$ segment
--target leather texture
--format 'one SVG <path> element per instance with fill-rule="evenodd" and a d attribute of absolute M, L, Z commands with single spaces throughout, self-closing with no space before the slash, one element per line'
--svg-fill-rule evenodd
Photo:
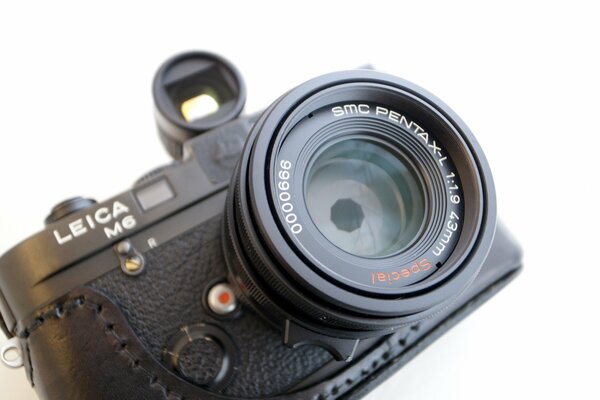
<path fill-rule="evenodd" d="M 147 269 L 143 275 L 133 278 L 117 270 L 102 277 L 89 286 L 77 289 L 54 304 L 41 310 L 21 327 L 20 336 L 25 354 L 27 374 L 41 399 L 256 399 L 260 398 L 298 400 L 359 399 L 507 284 L 520 269 L 520 251 L 504 229 L 499 229 L 491 252 L 475 283 L 449 307 L 435 316 L 377 341 L 369 343 L 351 364 L 336 363 L 324 350 L 310 346 L 291 351 L 281 344 L 281 333 L 245 308 L 236 319 L 223 320 L 211 315 L 202 306 L 202 297 L 206 285 L 225 276 L 220 243 L 220 222 L 218 218 L 146 254 Z M 162 360 L 163 347 L 181 326 L 199 322 L 208 322 L 219 326 L 231 336 L 239 351 L 237 370 L 231 384 L 219 395 L 183 379 Z M 202 376 L 208 372 L 199 367 L 194 373 Z"/>
<path fill-rule="evenodd" d="M 198 227 L 145 254 L 146 266 L 144 274 L 133 278 L 116 270 L 94 281 L 90 286 L 115 301 L 128 320 L 136 335 L 156 359 L 161 360 L 163 349 L 167 343 L 182 327 L 200 323 L 208 323 L 218 326 L 228 333 L 237 345 L 239 361 L 234 379 L 224 393 L 237 398 L 262 397 L 282 392 L 302 379 L 331 359 L 329 353 L 317 347 L 305 347 L 295 351 L 283 345 L 280 333 L 249 309 L 244 309 L 237 318 L 229 320 L 219 319 L 206 310 L 202 302 L 207 289 L 214 283 L 225 279 L 227 273 L 221 246 L 221 218 L 217 217 Z M 203 371 L 189 371 L 194 375 L 203 376 Z"/>

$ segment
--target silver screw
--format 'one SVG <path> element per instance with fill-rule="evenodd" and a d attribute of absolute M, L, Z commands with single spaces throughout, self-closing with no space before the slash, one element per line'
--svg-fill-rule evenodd
<path fill-rule="evenodd" d="M 129 256 L 125 259 L 124 264 L 124 268 L 125 272 L 131 275 L 136 275 L 142 272 L 144 264 L 143 260 L 140 256 L 134 255 L 133 256 Z"/>

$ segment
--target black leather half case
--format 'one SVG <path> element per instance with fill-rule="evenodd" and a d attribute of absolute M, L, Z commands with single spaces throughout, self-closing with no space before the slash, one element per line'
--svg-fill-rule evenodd
<path fill-rule="evenodd" d="M 335 362 L 323 349 L 307 346 L 293 351 L 280 344 L 282 335 L 247 309 L 244 316 L 232 321 L 216 321 L 231 335 L 238 345 L 251 347 L 248 351 L 240 350 L 241 365 L 231 385 L 218 395 L 182 378 L 160 360 L 165 341 L 182 325 L 212 318 L 201 310 L 201 290 L 193 290 L 224 273 L 219 270 L 197 274 L 195 257 L 214 257 L 215 263 L 223 259 L 219 245 L 210 250 L 209 240 L 197 236 L 211 234 L 216 244 L 220 239 L 216 229 L 202 228 L 176 239 L 175 249 L 148 254 L 148 271 L 139 279 L 128 277 L 118 271 L 111 272 L 87 286 L 74 290 L 54 304 L 39 310 L 36 315 L 21 325 L 19 335 L 25 354 L 27 376 L 41 399 L 114 400 L 153 399 L 229 399 L 252 398 L 320 400 L 329 399 L 359 399 L 398 370 L 440 336 L 472 312 L 511 281 L 521 269 L 521 252 L 504 227 L 499 227 L 490 254 L 474 284 L 447 309 L 431 318 L 375 341 L 365 342 L 354 361 L 346 364 Z M 204 243 L 204 249 L 194 248 L 200 242 Z"/>

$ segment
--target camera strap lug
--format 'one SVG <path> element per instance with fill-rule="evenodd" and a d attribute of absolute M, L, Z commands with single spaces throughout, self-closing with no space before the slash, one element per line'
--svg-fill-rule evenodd
<path fill-rule="evenodd" d="M 0 349 L 0 357 L 2 361 L 7 367 L 16 369 L 24 366 L 23 355 L 21 345 L 18 337 L 13 337 L 5 342 L 3 346 Z M 16 355 L 14 357 L 10 357 L 11 352 Z"/>

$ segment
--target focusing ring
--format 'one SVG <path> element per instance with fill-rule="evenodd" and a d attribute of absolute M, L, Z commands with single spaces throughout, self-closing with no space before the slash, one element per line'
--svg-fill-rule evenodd
<path fill-rule="evenodd" d="M 268 108 L 252 129 L 229 190 L 224 223 L 226 260 L 237 291 L 268 320 L 281 328 L 285 319 L 293 320 L 316 331 L 333 336 L 354 338 L 379 335 L 424 318 L 444 308 L 470 285 L 476 276 L 490 248 L 496 221 L 495 195 L 490 171 L 482 151 L 466 126 L 445 104 L 424 90 L 401 79 L 373 71 L 349 71 L 324 76 L 308 82 L 289 92 Z M 442 230 L 451 227 L 450 215 L 460 216 L 462 227 L 453 231 L 456 243 L 449 244 L 452 236 L 439 231 L 439 237 L 448 239 L 437 244 L 447 249 L 445 258 L 437 264 L 434 272 L 423 279 L 389 288 L 373 286 L 370 291 L 340 280 L 327 269 L 341 271 L 350 264 L 343 259 L 338 266 L 321 264 L 289 228 L 277 207 L 274 178 L 279 151 L 292 130 L 311 114 L 320 109 L 352 100 L 368 102 L 375 99 L 380 104 L 388 104 L 388 114 L 404 112 L 422 125 L 421 137 L 428 135 L 424 145 L 440 153 L 436 160 L 441 165 L 451 165 L 456 171 L 444 177 L 455 177 L 461 184 L 461 198 L 453 197 L 452 191 L 444 197 L 464 204 L 464 216 L 447 207 Z"/>

